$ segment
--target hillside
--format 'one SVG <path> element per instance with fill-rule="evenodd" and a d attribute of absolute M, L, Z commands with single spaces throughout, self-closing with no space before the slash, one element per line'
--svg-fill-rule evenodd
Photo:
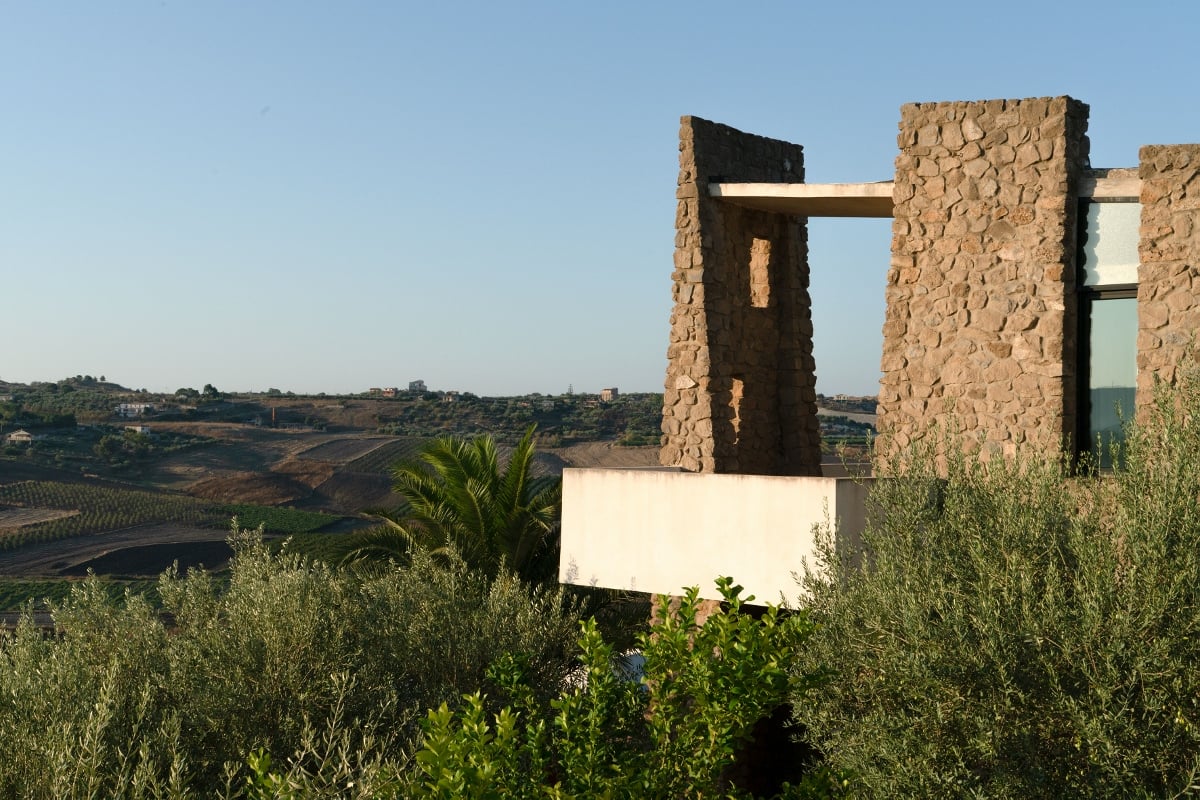
<path fill-rule="evenodd" d="M 519 438 L 530 425 L 537 425 L 539 450 L 535 472 L 555 477 L 566 467 L 642 467 L 656 465 L 661 394 L 622 395 L 603 403 L 595 394 L 490 398 L 463 393 L 400 392 L 394 397 L 368 396 L 227 395 L 210 386 L 166 396 L 133 391 L 113 383 L 79 376 L 53 384 L 0 384 L 0 437 L 20 429 L 31 433 L 33 442 L 0 444 L 0 580 L 76 577 L 88 570 L 130 578 L 154 575 L 177 560 L 181 568 L 203 564 L 218 569 L 229 555 L 224 540 L 230 517 L 236 513 L 244 524 L 265 523 L 269 536 L 339 537 L 376 522 L 371 510 L 396 507 L 402 499 L 391 491 L 390 466 L 414 455 L 431 436 L 493 434 L 503 447 Z M 843 402 L 840 410 L 821 418 L 827 436 L 856 444 L 869 432 L 865 405 Z"/>

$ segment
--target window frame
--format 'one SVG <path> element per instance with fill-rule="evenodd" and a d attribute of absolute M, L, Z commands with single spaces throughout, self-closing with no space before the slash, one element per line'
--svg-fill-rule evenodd
<path fill-rule="evenodd" d="M 1075 398 L 1076 406 L 1073 452 L 1077 461 L 1085 454 L 1093 453 L 1091 394 L 1091 359 L 1092 309 L 1095 303 L 1107 300 L 1138 298 L 1138 283 L 1105 284 L 1096 286 L 1085 285 L 1086 268 L 1085 249 L 1087 237 L 1087 208 L 1093 204 L 1122 203 L 1140 203 L 1139 198 L 1106 198 L 1082 197 L 1078 200 L 1077 214 L 1076 261 L 1075 269 L 1077 322 Z M 1134 337 L 1138 333 L 1135 326 Z"/>

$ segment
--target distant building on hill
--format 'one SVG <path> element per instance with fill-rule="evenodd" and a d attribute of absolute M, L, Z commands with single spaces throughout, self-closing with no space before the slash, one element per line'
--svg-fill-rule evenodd
<path fill-rule="evenodd" d="M 413 380 L 408 385 L 408 392 L 424 392 L 428 391 L 426 384 L 423 380 Z"/>
<path fill-rule="evenodd" d="M 399 391 L 398 387 L 389 387 L 381 389 L 382 396 L 386 398 L 392 398 L 396 397 Z"/>
<path fill-rule="evenodd" d="M 32 443 L 35 437 L 27 431 L 22 429 L 12 432 L 6 436 L 6 442 L 9 444 L 28 444 Z"/>
<path fill-rule="evenodd" d="M 147 403 L 119 403 L 114 410 L 114 414 L 118 416 L 127 418 L 131 417 L 142 416 L 155 410 L 155 405 Z"/>
<path fill-rule="evenodd" d="M 611 402 L 619 395 L 619 391 L 617 387 L 607 388 L 601 389 L 599 395 L 600 401 L 606 403 Z"/>

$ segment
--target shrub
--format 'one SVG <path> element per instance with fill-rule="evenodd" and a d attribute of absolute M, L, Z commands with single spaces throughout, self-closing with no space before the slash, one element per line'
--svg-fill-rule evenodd
<path fill-rule="evenodd" d="M 1200 393 L 1194 380 L 1169 392 L 1160 391 L 1151 412 L 1128 432 L 1123 471 L 1104 475 L 1071 473 L 1067 461 L 1026 456 L 983 464 L 966 458 L 936 459 L 934 451 L 954 452 L 953 446 L 910 455 L 899 479 L 878 481 L 872 490 L 862 569 L 834 551 L 826 530 L 822 569 L 808 572 L 803 582 L 808 607 L 819 628 L 798 665 L 838 665 L 840 676 L 817 690 L 812 702 L 796 704 L 796 716 L 835 767 L 851 770 L 867 796 L 1114 797 L 1178 795 L 1200 789 L 1200 514 Z"/>
<path fill-rule="evenodd" d="M 804 614 L 782 615 L 773 606 L 758 620 L 744 613 L 732 582 L 725 578 L 720 586 L 728 604 L 699 626 L 697 592 L 693 588 L 673 615 L 664 604 L 659 619 L 640 641 L 645 664 L 642 680 L 632 680 L 614 667 L 614 653 L 592 622 L 584 623 L 581 641 L 585 674 L 552 702 L 548 723 L 532 693 L 522 690 L 520 665 L 510 661 L 495 677 L 515 696 L 515 702 L 491 716 L 480 694 L 471 695 L 458 714 L 444 706 L 429 714 L 423 748 L 417 755 L 419 770 L 408 789 L 411 798 L 688 798 L 741 796 L 727 778 L 740 746 L 748 742 L 755 725 L 793 693 L 801 695 L 822 680 L 819 673 L 791 675 L 787 668 L 813 629 Z M 833 791 L 838 781 L 818 769 L 799 787 L 784 787 L 787 797 L 823 796 Z"/>
<path fill-rule="evenodd" d="M 574 643 L 577 615 L 559 592 L 533 593 L 509 574 L 490 579 L 470 572 L 452 553 L 436 562 L 418 552 L 409 568 L 380 571 L 364 579 L 287 552 L 271 553 L 258 535 L 234 529 L 235 555 L 227 588 L 200 572 L 162 575 L 158 590 L 174 623 L 170 626 L 137 595 L 116 602 L 95 578 L 80 583 L 65 602 L 52 607 L 59 636 L 45 637 L 27 620 L 14 635 L 0 639 L 0 797 L 197 796 L 285 795 L 283 790 L 300 786 L 304 797 L 374 796 L 406 768 L 424 712 L 442 701 L 481 688 L 485 666 L 508 652 L 522 652 L 538 666 L 538 690 L 545 695 L 563 679 Z M 246 782 L 273 770 L 280 783 Z"/>

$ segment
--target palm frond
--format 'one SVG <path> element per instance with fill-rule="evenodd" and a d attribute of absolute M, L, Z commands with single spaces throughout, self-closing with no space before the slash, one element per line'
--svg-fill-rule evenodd
<path fill-rule="evenodd" d="M 471 438 L 443 437 L 430 441 L 414 458 L 397 464 L 392 468 L 393 488 L 407 500 L 404 507 L 392 515 L 392 523 L 405 533 L 409 547 L 418 546 L 430 551 L 450 547 L 471 565 L 493 575 L 504 566 L 527 580 L 540 581 L 552 574 L 557 566 L 557 525 L 561 503 L 561 481 L 533 477 L 535 427 L 530 426 L 501 468 L 501 455 L 493 437 L 487 435 Z M 553 568 L 548 571 L 549 559 L 554 558 Z"/>

